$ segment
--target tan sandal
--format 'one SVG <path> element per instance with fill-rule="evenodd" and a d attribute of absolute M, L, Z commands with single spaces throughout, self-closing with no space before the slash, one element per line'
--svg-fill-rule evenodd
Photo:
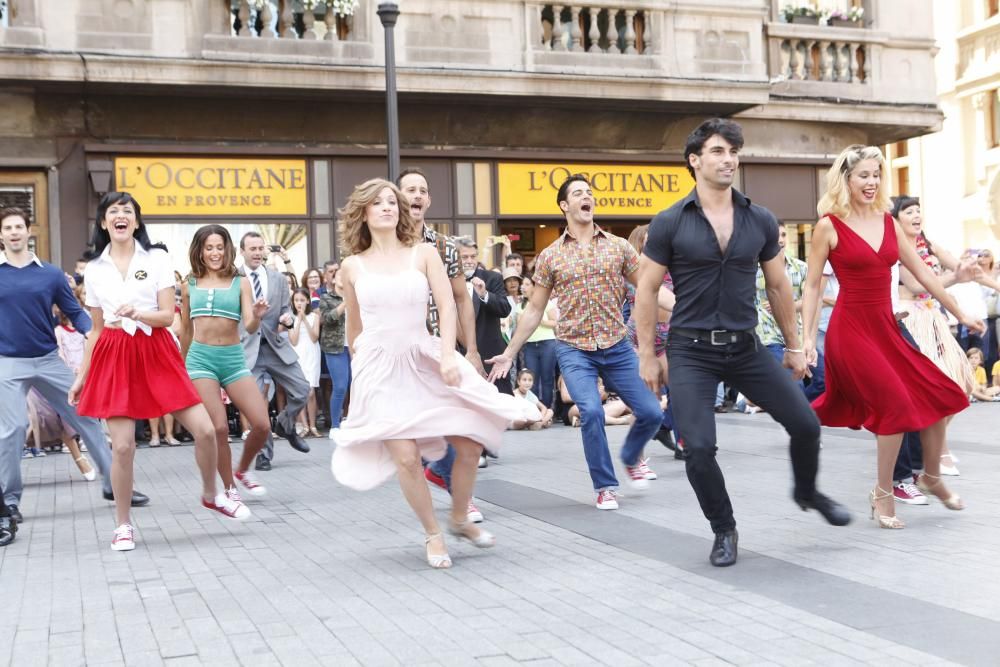
<path fill-rule="evenodd" d="M 966 509 L 961 499 L 957 494 L 952 493 L 946 498 L 941 498 L 933 492 L 934 488 L 942 485 L 941 477 L 932 475 L 925 472 L 920 474 L 917 479 L 916 484 L 918 488 L 925 496 L 932 495 L 936 498 L 941 501 L 944 506 L 950 510 L 958 511 Z M 924 482 L 925 477 L 935 480 L 931 485 Z"/>
<path fill-rule="evenodd" d="M 888 529 L 901 529 L 905 527 L 905 523 L 896 516 L 887 516 L 879 514 L 877 516 L 879 528 Z M 885 491 L 878 486 L 870 492 L 871 518 L 875 520 L 877 511 L 876 506 L 877 501 L 887 498 L 893 497 L 893 493 Z"/>

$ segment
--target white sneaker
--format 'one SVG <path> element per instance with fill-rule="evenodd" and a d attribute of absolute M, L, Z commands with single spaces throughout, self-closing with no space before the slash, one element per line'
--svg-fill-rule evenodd
<path fill-rule="evenodd" d="M 238 492 L 233 488 L 222 494 L 217 494 L 213 502 L 202 499 L 202 505 L 206 508 L 217 512 L 231 519 L 242 520 L 249 518 L 251 516 L 251 512 L 241 500 L 231 500 L 228 495 L 231 491 L 238 498 Z"/>
<path fill-rule="evenodd" d="M 248 470 L 242 472 L 238 471 L 234 471 L 234 479 L 244 488 L 246 492 L 252 496 L 259 497 L 267 495 L 267 489 L 257 481 L 253 473 Z"/>
<path fill-rule="evenodd" d="M 643 491 L 649 488 L 649 481 L 641 461 L 634 466 L 625 466 L 626 472 L 631 488 L 637 491 Z"/>
<path fill-rule="evenodd" d="M 112 551 L 129 551 L 135 549 L 134 534 L 133 536 L 134 528 L 129 524 L 123 524 L 115 529 L 111 547 Z"/>
<path fill-rule="evenodd" d="M 640 459 L 638 467 L 644 473 L 646 480 L 654 480 L 658 479 L 657 474 L 649 467 L 648 462 L 648 458 Z"/>
<path fill-rule="evenodd" d="M 954 463 L 958 462 L 954 456 L 948 455 L 941 455 L 940 473 L 941 475 L 950 476 L 960 476 L 960 473 Z M 950 458 L 952 463 L 951 465 L 944 464 L 944 460 Z"/>
<path fill-rule="evenodd" d="M 481 512 L 474 503 L 473 500 L 470 500 L 467 510 L 467 520 L 474 523 L 479 523 L 483 522 L 484 518 Z"/>
<path fill-rule="evenodd" d="M 599 492 L 596 503 L 596 508 L 600 510 L 617 510 L 619 507 L 615 491 L 608 489 Z"/>

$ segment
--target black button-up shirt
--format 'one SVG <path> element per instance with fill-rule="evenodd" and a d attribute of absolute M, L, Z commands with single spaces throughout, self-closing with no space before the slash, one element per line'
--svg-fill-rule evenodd
<path fill-rule="evenodd" d="M 671 319 L 671 326 L 677 328 L 751 330 L 758 324 L 755 303 L 755 278 L 759 263 L 773 258 L 779 253 L 777 220 L 769 210 L 754 204 L 740 192 L 733 189 L 734 218 L 733 231 L 725 253 L 721 252 L 715 232 L 704 213 L 697 192 L 693 189 L 687 197 L 653 217 L 643 253 L 657 263 L 667 266 L 673 279 L 676 303 Z"/>

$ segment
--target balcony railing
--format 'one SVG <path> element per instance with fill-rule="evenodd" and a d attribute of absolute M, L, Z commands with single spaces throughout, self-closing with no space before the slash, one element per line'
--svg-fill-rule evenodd
<path fill-rule="evenodd" d="M 617 6 L 594 6 L 600 3 L 592 3 L 586 7 L 571 5 L 548 5 L 532 7 L 534 14 L 540 22 L 542 33 L 541 42 L 544 50 L 612 54 L 646 54 L 650 52 L 646 12 L 640 9 Z"/>
<path fill-rule="evenodd" d="M 348 39 L 354 22 L 352 16 L 338 16 L 323 3 L 319 3 L 311 9 L 306 7 L 299 0 L 269 0 L 265 2 L 254 2 L 250 0 L 231 0 L 231 36 L 258 37 L 268 39 L 283 38 L 287 39 L 320 40 L 331 41 Z"/>
<path fill-rule="evenodd" d="M 873 82 L 873 69 L 879 48 L 886 40 L 886 35 L 865 29 L 779 23 L 769 23 L 768 30 L 769 68 L 772 82 L 803 82 L 820 87 L 847 84 L 871 89 Z"/>

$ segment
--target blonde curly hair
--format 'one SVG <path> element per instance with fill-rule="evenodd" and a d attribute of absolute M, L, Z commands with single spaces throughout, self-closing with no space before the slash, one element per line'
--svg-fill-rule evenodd
<path fill-rule="evenodd" d="M 371 246 L 372 240 L 371 233 L 365 219 L 365 210 L 385 188 L 390 188 L 397 200 L 399 215 L 396 231 L 396 236 L 404 246 L 411 247 L 423 241 L 422 227 L 415 221 L 411 214 L 408 201 L 396 185 L 389 181 L 381 178 L 374 178 L 356 186 L 344 207 L 338 210 L 338 233 L 341 241 L 342 255 L 346 256 L 363 252 Z"/>
<path fill-rule="evenodd" d="M 856 144 L 846 147 L 837 158 L 827 173 L 826 180 L 827 190 L 817 205 L 817 211 L 820 218 L 830 214 L 844 220 L 850 213 L 850 194 L 848 182 L 851 173 L 860 162 L 866 160 L 876 160 L 882 179 L 872 206 L 878 212 L 888 212 L 892 207 L 888 187 L 886 163 L 881 151 L 878 147 Z"/>

